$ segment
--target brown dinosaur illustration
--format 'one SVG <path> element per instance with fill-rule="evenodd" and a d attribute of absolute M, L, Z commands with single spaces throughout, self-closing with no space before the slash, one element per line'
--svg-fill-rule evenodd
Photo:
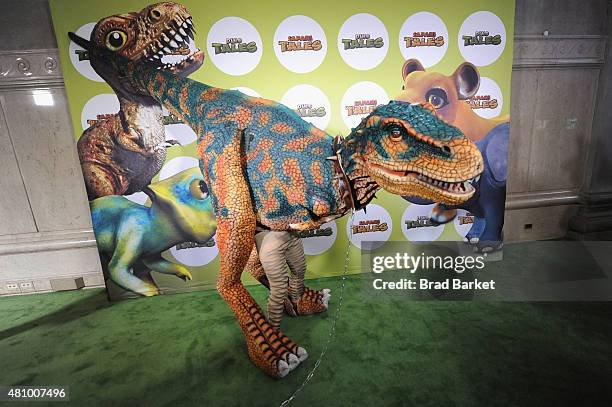
<path fill-rule="evenodd" d="M 90 127 L 84 131 L 77 144 L 78 151 L 89 200 L 109 195 L 123 195 L 140 191 L 148 184 L 161 168 L 166 158 L 166 148 L 178 143 L 173 140 L 165 141 L 164 120 L 161 105 L 151 97 L 126 92 L 105 76 L 104 61 L 99 61 L 95 55 L 89 54 L 92 67 L 103 77 L 116 93 L 120 104 L 120 111 L 115 114 L 102 116 Z M 190 15 L 184 6 L 170 2 L 152 4 L 138 12 L 114 15 L 100 20 L 91 33 L 90 41 L 99 46 L 108 48 L 133 61 L 145 60 L 156 67 L 184 77 L 188 76 L 203 64 L 204 53 L 193 46 L 193 23 Z M 169 56 L 177 62 L 163 62 Z"/>

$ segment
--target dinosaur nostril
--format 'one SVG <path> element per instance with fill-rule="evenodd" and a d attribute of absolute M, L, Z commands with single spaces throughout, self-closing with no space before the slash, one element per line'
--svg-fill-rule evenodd
<path fill-rule="evenodd" d="M 446 146 L 443 146 L 443 151 L 448 154 L 452 153 L 451 152 L 451 151 L 450 147 Z"/>

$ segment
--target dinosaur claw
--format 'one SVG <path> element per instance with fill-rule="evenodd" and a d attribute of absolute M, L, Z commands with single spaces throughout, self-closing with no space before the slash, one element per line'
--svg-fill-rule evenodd
<path fill-rule="evenodd" d="M 308 354 L 306 350 L 302 347 L 298 347 L 296 353 L 297 356 L 300 362 L 302 362 L 308 358 Z"/>
<path fill-rule="evenodd" d="M 291 370 L 288 364 L 288 363 L 283 360 L 279 360 L 277 364 L 278 376 L 281 378 L 285 377 Z"/>
<path fill-rule="evenodd" d="M 289 353 L 286 359 L 287 362 L 289 366 L 290 370 L 294 370 L 299 364 L 300 362 L 299 358 L 295 355 L 291 353 Z"/>

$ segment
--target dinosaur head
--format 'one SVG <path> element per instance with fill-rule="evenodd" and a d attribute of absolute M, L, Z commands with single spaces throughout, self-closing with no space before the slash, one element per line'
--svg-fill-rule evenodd
<path fill-rule="evenodd" d="M 69 33 L 70 38 L 76 43 L 87 50 L 92 68 L 116 90 L 131 93 L 124 81 L 121 81 L 113 64 L 109 64 L 108 57 L 115 57 L 119 61 L 130 61 L 136 64 L 145 64 L 152 68 L 165 70 L 184 77 L 198 69 L 203 64 L 204 54 L 194 45 L 194 25 L 190 14 L 184 6 L 170 1 L 147 6 L 139 12 L 114 15 L 101 19 L 93 29 L 89 41 L 80 37 L 73 33 Z"/>
<path fill-rule="evenodd" d="M 195 242 L 203 245 L 212 238 L 216 230 L 216 219 L 213 213 L 211 200 L 207 186 L 198 168 L 192 168 L 181 172 L 165 180 L 151 184 L 143 189 L 153 202 L 151 206 L 155 211 L 157 216 L 163 216 L 172 224 L 186 242 Z"/>
<path fill-rule="evenodd" d="M 430 104 L 414 104 L 393 101 L 386 105 L 379 106 L 354 129 L 344 143 L 343 159 L 348 177 L 353 180 L 356 186 L 374 183 L 391 193 L 404 196 L 409 195 L 448 204 L 459 204 L 465 202 L 474 194 L 475 190 L 470 181 L 483 172 L 483 159 L 476 145 L 471 141 L 458 129 L 449 125 L 439 118 Z"/>

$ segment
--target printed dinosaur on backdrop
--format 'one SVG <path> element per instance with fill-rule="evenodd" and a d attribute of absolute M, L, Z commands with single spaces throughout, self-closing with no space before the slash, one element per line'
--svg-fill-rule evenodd
<path fill-rule="evenodd" d="M 147 95 L 124 91 L 124 87 L 108 80 L 112 73 L 107 72 L 105 62 L 94 53 L 86 53 L 92 67 L 114 90 L 121 106 L 118 113 L 104 116 L 83 132 L 77 143 L 77 147 L 89 200 L 108 195 L 126 195 L 142 190 L 160 170 L 166 158 L 166 148 L 179 142 L 173 140 L 165 141 L 164 120 L 161 105 L 153 98 Z M 203 64 L 204 53 L 196 48 L 193 41 L 193 26 L 190 14 L 181 4 L 166 2 L 148 6 L 138 12 L 115 15 L 100 20 L 93 29 L 90 39 L 92 44 L 110 49 L 135 62 L 144 62 L 181 76 L 188 76 Z"/>
<path fill-rule="evenodd" d="M 143 189 L 151 201 L 150 207 L 135 203 L 122 196 L 112 195 L 98 198 L 90 202 L 93 226 L 105 277 L 121 288 L 145 296 L 158 295 L 160 292 L 151 275 L 151 271 L 174 275 L 185 280 L 192 280 L 191 272 L 182 265 L 168 261 L 161 256 L 162 252 L 178 244 L 188 247 L 208 246 L 211 242 L 216 230 L 216 222 L 208 189 L 198 168 L 193 168 L 181 172 L 163 181 L 151 184 Z"/>
<path fill-rule="evenodd" d="M 466 236 L 467 240 L 476 245 L 477 249 L 485 252 L 500 248 L 503 242 L 502 232 L 504 219 L 509 131 L 509 116 L 491 119 L 483 118 L 475 113 L 468 102 L 477 93 L 480 82 L 480 74 L 475 66 L 467 62 L 462 63 L 449 77 L 435 72 L 426 72 L 419 60 L 411 59 L 405 62 L 402 69 L 404 84 L 402 92 L 397 96 L 396 100 L 414 103 L 423 102 L 431 103 L 436 109 L 437 114 L 448 123 L 458 128 L 475 143 L 482 155 L 484 162 L 484 170 L 476 185 L 476 192 L 472 198 L 459 205 L 451 205 L 433 199 L 437 204 L 431 212 L 431 220 L 436 224 L 449 222 L 455 217 L 457 208 L 466 209 L 474 215 L 474 223 Z M 419 204 L 430 204 L 432 200 L 426 200 L 413 196 L 405 196 L 407 200 Z"/>
<path fill-rule="evenodd" d="M 273 377 L 284 377 L 308 356 L 306 350 L 269 325 L 262 310 L 241 282 L 241 275 L 245 268 L 257 275 L 256 269 L 261 266 L 254 248 L 255 225 L 275 230 L 312 230 L 351 211 L 365 207 L 381 188 L 398 195 L 412 195 L 456 206 L 470 199 L 475 191 L 470 182 L 482 172 L 483 164 L 479 150 L 464 134 L 437 117 L 431 105 L 394 102 L 376 108 L 345 139 L 331 136 L 302 119 L 290 108 L 269 100 L 250 97 L 238 91 L 220 89 L 178 76 L 146 61 L 129 61 L 114 49 L 89 42 L 71 33 L 71 38 L 94 56 L 107 62 L 104 69 L 108 81 L 125 93 L 153 98 L 194 130 L 199 136 L 197 149 L 201 171 L 211 194 L 213 210 L 217 220 L 217 242 L 220 254 L 220 274 L 216 288 L 235 314 L 245 337 L 249 356 L 256 366 Z M 325 293 L 305 290 L 300 301 L 322 304 Z M 144 51 L 149 51 L 159 39 L 151 39 Z"/>

